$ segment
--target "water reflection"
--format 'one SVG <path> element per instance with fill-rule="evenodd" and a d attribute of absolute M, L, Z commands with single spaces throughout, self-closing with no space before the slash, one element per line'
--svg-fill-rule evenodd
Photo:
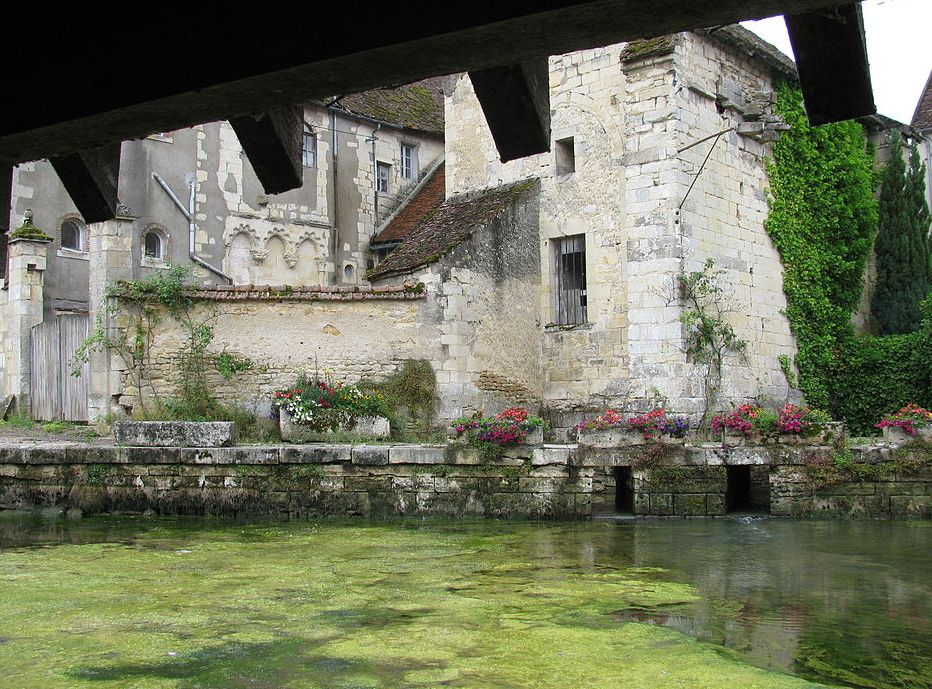
<path fill-rule="evenodd" d="M 538 631 L 567 645 L 556 653 L 579 656 L 613 629 L 662 627 L 713 645 L 726 658 L 828 684 L 885 689 L 932 686 L 932 597 L 928 577 L 932 567 L 932 527 L 928 523 L 812 522 L 760 519 L 554 524 L 459 522 L 238 524 L 224 521 L 142 518 L 70 520 L 0 514 L 0 584 L 44 588 L 36 600 L 0 599 L 11 619 L 31 620 L 50 615 L 47 630 L 0 628 L 0 653 L 21 643 L 15 653 L 74 645 L 75 634 L 114 633 L 114 648 L 137 632 L 190 643 L 227 639 L 222 644 L 151 656 L 115 650 L 70 672 L 74 681 L 133 681 L 137 678 L 197 678 L 201 686 L 226 686 L 225 658 L 271 667 L 281 683 L 319 678 L 307 686 L 329 686 L 326 677 L 367 677 L 372 686 L 421 686 L 413 677 L 450 686 L 505 686 L 530 670 L 500 666 L 480 672 L 472 659 L 493 657 L 514 625 L 525 625 L 513 637 L 518 641 Z M 353 647 L 359 636 L 408 646 L 385 657 Z M 88 563 L 113 570 L 81 591 Z M 56 637 L 65 626 L 55 616 L 75 613 L 68 636 Z M 99 553 L 68 547 L 112 543 Z M 654 649 L 674 642 L 652 639 Z"/>

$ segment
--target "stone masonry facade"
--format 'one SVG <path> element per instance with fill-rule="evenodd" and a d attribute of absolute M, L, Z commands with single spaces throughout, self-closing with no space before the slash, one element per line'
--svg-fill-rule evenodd
<path fill-rule="evenodd" d="M 540 313 L 544 405 L 557 412 L 609 406 L 641 410 L 663 401 L 678 412 L 695 415 L 703 407 L 703 378 L 700 368 L 686 359 L 681 305 L 676 298 L 675 275 L 700 270 L 708 258 L 721 270 L 731 324 L 748 344 L 746 357 L 733 356 L 726 361 L 720 405 L 749 398 L 777 404 L 796 397 L 783 375 L 777 358 L 796 354 L 786 317 L 779 256 L 765 232 L 768 140 L 775 122 L 769 116 L 770 98 L 776 78 L 792 75 L 792 65 L 762 61 L 739 43 L 688 32 L 638 51 L 622 44 L 555 57 L 550 60 L 553 142 L 570 141 L 575 154 L 575 170 L 561 173 L 554 152 L 503 164 L 497 161 L 489 131 L 481 125 L 481 111 L 467 76 L 454 83 L 446 108 L 447 179 L 450 194 L 533 176 L 541 177 L 540 255 L 541 283 Z M 573 327 L 554 325 L 554 240 L 581 234 L 585 236 L 588 321 Z"/>

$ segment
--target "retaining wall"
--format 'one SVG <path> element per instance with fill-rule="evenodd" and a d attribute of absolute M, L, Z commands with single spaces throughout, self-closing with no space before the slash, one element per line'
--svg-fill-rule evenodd
<path fill-rule="evenodd" d="M 615 512 L 619 480 L 631 481 L 633 514 L 662 516 L 713 516 L 727 513 L 732 498 L 728 467 L 751 466 L 751 491 L 773 515 L 866 518 L 929 518 L 932 514 L 932 469 L 927 461 L 929 445 L 853 448 L 851 458 L 871 479 L 820 486 L 813 478 L 811 467 L 831 461 L 831 448 L 772 448 L 672 447 L 657 468 L 643 468 L 646 446 L 611 449 L 584 448 L 574 445 L 553 445 L 515 450 L 495 461 L 485 461 L 474 449 L 453 445 L 308 445 L 210 448 L 164 448 L 95 446 L 73 443 L 48 443 L 25 446 L 0 446 L 0 508 L 60 507 L 90 514 L 109 512 L 293 516 L 362 516 L 429 515 L 516 518 L 582 518 Z"/>

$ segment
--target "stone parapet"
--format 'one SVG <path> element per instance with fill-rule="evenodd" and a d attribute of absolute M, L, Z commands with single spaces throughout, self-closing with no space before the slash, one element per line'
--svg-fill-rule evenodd
<path fill-rule="evenodd" d="M 850 461 L 863 469 L 860 480 L 818 471 L 831 467 L 831 448 L 724 448 L 720 446 L 665 446 L 663 457 L 647 456 L 648 447 L 584 448 L 574 445 L 522 446 L 493 461 L 482 457 L 476 449 L 454 445 L 373 444 L 365 445 L 300 445 L 208 448 L 92 446 L 78 443 L 44 443 L 25 446 L 0 444 L 0 509 L 53 506 L 93 513 L 150 511 L 160 514 L 201 514 L 289 516 L 356 516 L 379 517 L 421 515 L 580 519 L 617 512 L 623 487 L 631 487 L 630 513 L 647 516 L 718 516 L 750 505 L 777 516 L 857 518 L 929 518 L 932 514 L 932 466 L 927 462 L 928 445 L 858 447 L 850 450 Z M 747 503 L 741 506 L 735 495 L 743 489 Z"/>

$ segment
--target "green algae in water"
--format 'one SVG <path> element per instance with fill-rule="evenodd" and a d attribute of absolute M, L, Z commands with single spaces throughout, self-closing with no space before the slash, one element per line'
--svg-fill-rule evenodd
<path fill-rule="evenodd" d="M 816 625 L 792 627 L 793 645 L 782 626 L 755 625 L 754 630 L 779 633 L 772 647 L 791 647 L 789 658 L 769 664 L 744 647 L 749 641 L 734 628 L 783 605 L 766 591 L 749 597 L 747 587 L 762 586 L 754 543 L 732 523 L 609 526 L 605 525 L 312 523 L 241 525 L 219 522 L 94 520 L 73 524 L 0 524 L 0 658 L 5 680 L 15 687 L 168 687 L 212 689 L 246 687 L 479 687 L 491 689 L 525 687 L 812 687 L 808 680 L 753 666 L 748 660 L 816 680 L 855 686 L 928 686 L 929 675 L 921 661 L 930 641 L 917 620 L 888 621 L 886 655 L 903 670 L 886 685 L 877 668 L 851 662 L 820 637 L 838 621 L 836 606 L 801 598 L 808 619 L 820 616 Z M 928 613 L 928 591 L 901 573 L 899 593 Z M 805 541 L 782 535 L 800 554 L 771 564 L 775 576 L 809 554 Z M 637 623 L 619 621 L 632 609 L 663 616 Z M 899 640 L 911 640 L 910 657 L 897 653 Z M 855 633 L 846 642 L 857 651 L 863 635 Z M 878 566 L 866 560 L 857 564 L 863 570 Z M 841 566 L 831 559 L 826 574 Z M 780 537 L 782 523 L 768 529 Z"/>

